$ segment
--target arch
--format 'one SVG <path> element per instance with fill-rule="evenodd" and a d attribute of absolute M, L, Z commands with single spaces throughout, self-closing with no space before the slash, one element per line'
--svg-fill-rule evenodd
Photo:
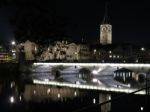
<path fill-rule="evenodd" d="M 137 77 L 138 77 L 138 81 L 141 83 L 143 83 L 145 81 L 146 77 L 146 73 L 139 73 Z"/>

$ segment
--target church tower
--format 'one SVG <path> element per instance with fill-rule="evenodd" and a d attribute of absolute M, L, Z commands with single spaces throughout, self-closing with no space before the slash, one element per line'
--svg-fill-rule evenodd
<path fill-rule="evenodd" d="M 111 44 L 112 44 L 112 26 L 113 25 L 109 24 L 108 17 L 108 2 L 106 2 L 105 7 L 105 12 L 103 21 L 101 25 L 100 26 L 100 44 L 104 45 Z"/>

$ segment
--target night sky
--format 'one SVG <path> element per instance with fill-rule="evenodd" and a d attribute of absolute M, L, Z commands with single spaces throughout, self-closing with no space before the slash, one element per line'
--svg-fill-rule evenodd
<path fill-rule="evenodd" d="M 146 2 L 143 1 L 139 2 L 133 2 L 125 0 L 120 0 L 122 1 L 111 1 L 109 4 L 109 20 L 112 25 L 113 37 L 113 43 L 124 42 L 126 42 L 138 44 L 149 43 L 150 41 L 150 12 L 149 14 L 150 7 L 148 1 Z M 53 3 L 56 9 L 57 13 L 66 17 L 70 19 L 69 20 L 70 26 L 65 29 L 67 36 L 74 39 L 81 40 L 82 37 L 86 40 L 90 42 L 99 42 L 99 26 L 102 22 L 104 14 L 105 6 L 105 0 L 95 0 L 90 1 L 80 0 L 60 0 L 54 3 Z M 15 10 L 15 6 L 11 5 L 7 6 L 2 4 L 0 8 L 0 39 L 4 39 L 8 41 L 12 41 L 14 37 L 13 33 L 15 29 L 15 26 L 10 25 L 10 18 L 16 13 Z"/>

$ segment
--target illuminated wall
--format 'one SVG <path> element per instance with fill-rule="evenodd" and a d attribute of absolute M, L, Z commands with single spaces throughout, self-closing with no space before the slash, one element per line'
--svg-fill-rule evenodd
<path fill-rule="evenodd" d="M 100 26 L 100 43 L 103 45 L 112 44 L 112 25 L 108 24 L 103 24 L 101 25 Z"/>

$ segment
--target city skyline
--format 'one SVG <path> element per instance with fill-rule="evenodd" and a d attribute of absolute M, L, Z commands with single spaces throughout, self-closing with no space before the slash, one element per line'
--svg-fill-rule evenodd
<path fill-rule="evenodd" d="M 149 43 L 149 36 L 150 36 L 148 27 L 150 24 L 149 20 L 150 18 L 148 15 L 148 8 L 149 10 L 148 4 L 145 3 L 147 2 L 138 2 L 120 1 L 122 2 L 114 1 L 110 1 L 109 8 L 109 19 L 112 26 L 112 43 L 122 43 L 126 42 L 136 44 L 140 44 Z M 90 2 L 78 1 L 58 1 L 60 2 L 53 3 L 57 13 L 60 15 L 67 17 L 69 21 L 69 25 L 65 28 L 65 32 L 68 37 L 79 41 L 83 38 L 87 41 L 100 43 L 99 42 L 99 33 L 100 25 L 102 22 L 104 16 L 105 8 L 105 1 Z M 15 26 L 10 25 L 10 19 L 16 12 L 15 6 L 12 4 L 7 5 L 7 4 L 3 5 L 2 3 L 0 10 L 0 16 L 1 14 L 0 22 L 1 26 L 0 27 L 0 31 L 1 35 L 0 39 L 10 40 L 14 39 L 14 34 Z"/>

